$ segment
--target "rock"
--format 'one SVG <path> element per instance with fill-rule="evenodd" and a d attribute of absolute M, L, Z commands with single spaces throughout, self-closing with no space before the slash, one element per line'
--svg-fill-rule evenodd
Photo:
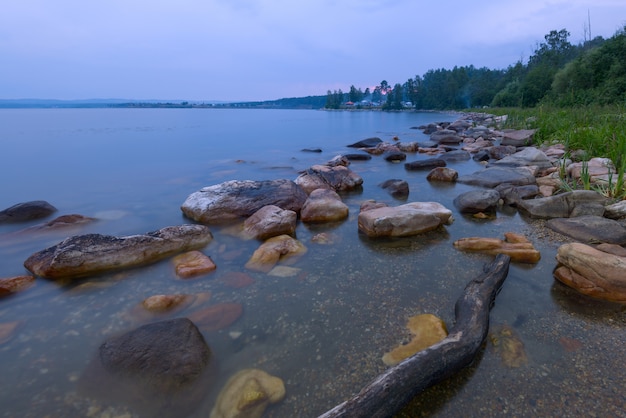
<path fill-rule="evenodd" d="M 462 119 L 458 119 L 447 126 L 447 129 L 453 130 L 457 132 L 462 132 L 466 130 L 472 126 L 472 124 L 470 121 Z"/>
<path fill-rule="evenodd" d="M 585 167 L 591 183 L 596 183 L 600 181 L 608 182 L 610 174 L 613 182 L 617 181 L 617 177 L 616 170 L 612 161 L 607 158 L 591 158 L 589 161 L 573 163 L 567 166 L 567 173 L 569 177 L 576 180 L 581 179 L 582 172 Z"/>
<path fill-rule="evenodd" d="M 363 184 L 363 180 L 359 175 L 352 171 L 348 167 L 339 165 L 332 167 L 327 165 L 314 165 L 301 174 L 296 178 L 295 183 L 301 187 L 307 195 L 314 190 L 322 188 L 338 191 L 346 191 L 355 189 Z"/>
<path fill-rule="evenodd" d="M 347 154 L 344 154 L 343 157 L 347 159 L 349 161 L 367 161 L 372 159 L 371 155 L 367 154 L 362 154 L 351 153 Z"/>
<path fill-rule="evenodd" d="M 601 299 L 618 302 L 626 302 L 626 258 L 604 252 L 587 245 L 579 243 L 568 243 L 559 247 L 556 258 L 559 264 L 554 272 L 554 277 L 561 282 L 585 295 Z"/>
<path fill-rule="evenodd" d="M 24 222 L 36 219 L 44 218 L 57 211 L 57 209 L 46 201 L 30 201 L 17 204 L 1 211 L 0 212 L 0 224 L 5 223 L 11 223 Z"/>
<path fill-rule="evenodd" d="M 584 243 L 594 243 L 601 242 L 611 244 L 623 245 L 626 244 L 626 228 L 616 221 L 599 216 L 588 215 L 571 218 L 557 218 L 551 219 L 546 222 L 546 226 L 551 229 L 562 234 Z"/>
<path fill-rule="evenodd" d="M 189 218 L 202 223 L 209 223 L 233 220 L 251 215 L 263 207 L 269 205 L 274 205 L 286 210 L 292 210 L 298 214 L 307 197 L 303 190 L 294 182 L 290 180 L 280 179 L 265 181 L 240 181 L 234 180 L 203 188 L 199 191 L 191 194 L 182 205 L 181 210 Z"/>
<path fill-rule="evenodd" d="M 321 153 L 322 151 L 322 149 L 320 148 L 306 148 L 301 150 L 302 152 L 317 153 Z"/>
<path fill-rule="evenodd" d="M 12 235 L 35 233 L 45 233 L 58 231 L 62 231 L 66 233 L 70 230 L 77 229 L 75 228 L 95 221 L 97 219 L 77 214 L 71 214 L 69 215 L 62 215 L 48 222 L 17 231 L 11 234 Z"/>
<path fill-rule="evenodd" d="M 503 137 L 501 141 L 501 145 L 512 145 L 518 147 L 530 145 L 532 144 L 534 134 L 536 131 L 534 128 L 529 130 L 507 130 L 503 131 Z"/>
<path fill-rule="evenodd" d="M 399 143 L 395 145 L 397 146 L 399 151 L 406 153 L 415 153 L 419 151 L 420 146 L 418 142 L 412 141 L 414 142 L 404 143 Z"/>
<path fill-rule="evenodd" d="M 260 418 L 268 405 L 276 403 L 282 400 L 286 393 L 283 381 L 280 378 L 272 376 L 265 372 L 259 369 L 243 369 L 232 376 L 221 391 L 209 418 Z"/>
<path fill-rule="evenodd" d="M 496 186 L 495 190 L 499 193 L 501 198 L 506 205 L 515 205 L 519 200 L 526 199 L 532 199 L 540 194 L 540 189 L 535 185 L 515 186 L 508 184 L 501 184 Z"/>
<path fill-rule="evenodd" d="M 541 257 L 540 252 L 536 250 L 530 241 L 521 235 L 510 232 L 505 234 L 505 240 L 501 240 L 496 238 L 484 238 L 478 237 L 462 238 L 454 242 L 455 248 L 466 251 L 474 251 L 492 255 L 501 254 L 505 254 L 509 256 L 512 261 L 527 263 L 537 263 Z"/>
<path fill-rule="evenodd" d="M 135 235 L 124 237 L 118 237 L 95 234 L 80 235 L 71 237 L 54 246 L 33 254 L 24 262 L 24 266 L 35 275 L 51 279 L 74 278 L 87 276 L 107 271 L 139 266 L 155 262 L 180 252 L 202 248 L 212 240 L 212 236 L 208 228 L 202 225 L 182 225 L 168 227 L 141 235 Z"/>
<path fill-rule="evenodd" d="M 184 317 L 145 325 L 119 336 L 109 339 L 101 345 L 92 363 L 81 379 L 79 389 L 92 396 L 121 401 L 130 405 L 144 416 L 177 417 L 189 415 L 202 402 L 207 390 L 207 371 L 211 356 L 211 352 L 202 335 L 194 324 Z"/>
<path fill-rule="evenodd" d="M 241 304 L 237 303 L 222 303 L 198 310 L 186 316 L 202 330 L 206 332 L 211 332 L 220 330 L 226 328 L 235 322 L 243 313 L 243 308 Z"/>
<path fill-rule="evenodd" d="M 280 235 L 282 236 L 273 237 L 265 241 L 254 253 L 244 267 L 253 270 L 267 273 L 282 259 L 294 256 L 299 256 L 306 253 L 307 249 L 301 242 L 287 235 Z"/>
<path fill-rule="evenodd" d="M 512 327 L 505 325 L 500 326 L 495 326 L 489 334 L 489 339 L 505 365 L 511 368 L 517 368 L 525 365 L 528 361 L 523 342 L 522 341 Z"/>
<path fill-rule="evenodd" d="M 539 199 L 525 200 L 518 202 L 518 209 L 533 218 L 563 218 L 587 215 L 593 215 L 602 216 L 604 212 L 604 206 L 609 200 L 597 192 L 589 190 L 577 190 Z"/>
<path fill-rule="evenodd" d="M 0 323 L 0 344 L 4 344 L 13 338 L 16 332 L 23 323 L 23 321 L 14 321 L 8 322 Z"/>
<path fill-rule="evenodd" d="M 388 152 L 384 153 L 383 157 L 386 161 L 394 163 L 397 163 L 406 160 L 407 157 L 405 153 L 398 151 L 394 152 Z"/>
<path fill-rule="evenodd" d="M 347 145 L 347 147 L 356 148 L 365 148 L 376 147 L 376 146 L 383 141 L 380 138 L 376 137 L 370 137 L 372 138 L 367 138 L 349 145 Z"/>
<path fill-rule="evenodd" d="M 610 244 L 604 243 L 596 246 L 596 250 L 597 249 L 606 253 L 612 254 L 621 257 L 626 257 L 626 248 L 616 244 Z"/>
<path fill-rule="evenodd" d="M 335 191 L 327 189 L 317 189 L 312 191 L 303 206 L 301 213 L 301 220 L 308 223 L 319 222 L 333 222 L 343 220 L 347 218 L 349 213 L 349 207 L 343 203 L 340 196 Z"/>
<path fill-rule="evenodd" d="M 481 137 L 474 140 L 468 141 L 471 138 L 467 138 L 463 141 L 463 145 L 461 149 L 472 154 L 476 154 L 480 152 L 484 153 L 488 158 L 488 153 L 486 149 L 493 146 L 493 142 L 486 140 Z M 474 157 L 475 160 L 480 160 L 482 157 Z"/>
<path fill-rule="evenodd" d="M 446 162 L 439 158 L 429 158 L 431 159 L 420 160 L 409 162 L 404 164 L 405 169 L 410 171 L 425 170 L 431 169 L 437 167 L 446 167 Z"/>
<path fill-rule="evenodd" d="M 383 362 L 388 366 L 392 366 L 411 356 L 416 353 L 425 349 L 437 343 L 447 337 L 448 333 L 445 323 L 439 318 L 431 314 L 422 314 L 411 317 L 407 323 L 407 327 L 413 336 L 411 341 L 406 344 L 401 344 L 390 352 L 386 353 L 382 358 Z"/>
<path fill-rule="evenodd" d="M 535 176 L 527 170 L 523 168 L 512 168 L 490 167 L 483 170 L 467 175 L 459 176 L 456 182 L 472 185 L 488 188 L 494 188 L 500 184 L 507 183 L 514 185 L 523 185 L 534 184 L 536 183 Z"/>
<path fill-rule="evenodd" d="M 287 278 L 285 277 L 294 277 L 299 275 L 302 271 L 302 269 L 286 266 L 277 265 L 273 268 L 267 274 L 270 276 Z"/>
<path fill-rule="evenodd" d="M 219 279 L 225 286 L 233 288 L 243 288 L 251 285 L 255 283 L 255 280 L 249 274 L 242 272 L 228 272 L 223 275 Z"/>
<path fill-rule="evenodd" d="M 28 275 L 23 275 L 7 278 L 0 278 L 0 297 L 10 295 L 24 290 L 34 285 L 35 281 L 35 277 Z"/>
<path fill-rule="evenodd" d="M 271 237 L 286 234 L 292 236 L 295 232 L 297 221 L 297 213 L 292 210 L 284 210 L 275 205 L 268 205 L 261 208 L 244 221 L 244 230 L 245 234 L 257 239 L 264 240 Z"/>
<path fill-rule="evenodd" d="M 464 139 L 458 135 L 456 131 L 448 129 L 443 129 L 437 131 L 430 134 L 430 140 L 437 143 L 442 144 L 459 144 Z"/>
<path fill-rule="evenodd" d="M 502 145 L 490 147 L 487 151 L 490 159 L 500 160 L 517 152 L 517 147 L 510 145 Z"/>
<path fill-rule="evenodd" d="M 387 180 L 379 185 L 382 188 L 388 191 L 391 196 L 397 199 L 406 200 L 409 194 L 409 184 L 405 180 L 397 179 L 391 179 Z"/>
<path fill-rule="evenodd" d="M 217 267 L 210 257 L 207 256 L 199 251 L 196 250 L 188 252 L 176 256 L 172 260 L 175 266 L 176 275 L 181 278 L 190 278 L 209 273 L 215 270 Z"/>
<path fill-rule="evenodd" d="M 455 198 L 453 202 L 454 204 L 461 213 L 475 213 L 489 211 L 494 212 L 500 199 L 500 194 L 495 190 L 487 189 L 485 190 L 473 190 L 463 193 Z"/>
<path fill-rule="evenodd" d="M 550 159 L 539 149 L 532 147 L 527 147 L 520 151 L 493 162 L 492 165 L 497 166 L 509 166 L 513 167 L 530 166 L 535 166 L 541 168 L 545 168 L 552 167 L 553 165 Z"/>
<path fill-rule="evenodd" d="M 466 161 L 471 159 L 470 153 L 466 151 L 462 150 L 455 150 L 444 153 L 439 158 L 447 162 L 448 163 L 455 162 L 459 162 Z"/>
<path fill-rule="evenodd" d="M 438 227 L 443 224 L 451 224 L 453 221 L 452 212 L 437 202 L 414 202 L 395 207 L 390 207 L 386 206 L 371 209 L 360 212 L 358 218 L 358 229 L 370 237 L 391 237 L 410 236 L 430 231 Z"/>
<path fill-rule="evenodd" d="M 427 181 L 451 182 L 455 182 L 458 177 L 458 172 L 453 169 L 445 167 L 436 167 L 429 172 L 427 176 Z"/>
<path fill-rule="evenodd" d="M 190 305 L 196 299 L 192 295 L 180 294 L 175 294 L 171 295 L 154 295 L 147 298 L 141 303 L 141 307 L 146 310 L 155 313 L 172 312 L 170 311 L 179 310 Z"/>
<path fill-rule="evenodd" d="M 626 217 L 626 200 L 622 200 L 618 202 L 610 205 L 605 206 L 605 211 L 604 215 L 608 218 L 615 219 L 620 219 Z"/>

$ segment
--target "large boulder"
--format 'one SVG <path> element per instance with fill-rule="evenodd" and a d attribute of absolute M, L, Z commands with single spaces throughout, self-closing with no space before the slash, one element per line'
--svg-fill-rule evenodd
<path fill-rule="evenodd" d="M 607 203 L 608 199 L 598 192 L 589 190 L 576 190 L 574 191 L 538 199 L 520 200 L 517 204 L 518 209 L 529 216 L 535 218 L 564 218 L 588 215 L 592 215 L 603 216 L 604 211 L 604 207 Z"/>
<path fill-rule="evenodd" d="M 415 235 L 433 230 L 443 224 L 451 224 L 453 221 L 452 212 L 437 202 L 414 202 L 394 207 L 374 205 L 369 205 L 366 207 L 362 207 L 358 217 L 358 229 L 370 237 L 395 237 Z M 367 207 L 373 207 L 368 210 Z"/>
<path fill-rule="evenodd" d="M 456 182 L 488 188 L 494 188 L 500 184 L 505 183 L 516 185 L 522 185 L 535 184 L 536 182 L 534 174 L 524 168 L 514 168 L 490 167 L 483 170 L 467 175 L 459 176 Z"/>
<path fill-rule="evenodd" d="M 46 201 L 39 201 L 32 201 L 19 203 L 1 211 L 0 212 L 0 223 L 8 223 L 23 222 L 46 217 L 58 210 Z"/>
<path fill-rule="evenodd" d="M 106 341 L 100 346 L 97 354 L 81 379 L 80 389 L 90 395 L 121 402 L 128 403 L 144 416 L 180 417 L 187 416 L 200 405 L 206 393 L 211 375 L 207 373 L 211 356 L 211 352 L 198 328 L 186 317 L 148 324 Z"/>
<path fill-rule="evenodd" d="M 626 244 L 626 229 L 620 222 L 599 216 L 588 215 L 590 216 L 582 216 L 571 218 L 557 218 L 551 219 L 546 222 L 546 226 L 551 229 L 562 234 L 584 243 L 595 242 L 601 242 L 611 244 L 623 245 Z"/>
<path fill-rule="evenodd" d="M 87 276 L 107 271 L 138 266 L 151 263 L 181 252 L 202 248 L 212 240 L 212 234 L 206 226 L 200 225 L 182 225 L 168 227 L 141 235 L 119 237 L 97 234 L 91 234 L 75 236 L 66 239 L 58 244 L 33 254 L 24 262 L 24 266 L 35 275 L 51 279 L 74 278 Z"/>
<path fill-rule="evenodd" d="M 327 189 L 331 189 L 337 191 L 346 191 L 355 189 L 362 185 L 363 179 L 356 173 L 351 170 L 346 166 L 342 165 L 331 166 L 327 165 L 314 165 L 305 171 L 296 178 L 295 183 L 301 187 L 308 195 L 314 190 L 322 188 Z"/>
<path fill-rule="evenodd" d="M 189 196 L 181 206 L 184 215 L 191 219 L 203 223 L 211 223 L 234 220 L 251 215 L 264 206 L 269 205 L 274 205 L 286 210 L 292 210 L 298 214 L 307 197 L 306 193 L 294 181 L 283 179 L 278 180 L 256 181 L 246 180 L 242 181 L 234 180 L 211 186 L 205 187 Z"/>
<path fill-rule="evenodd" d="M 349 207 L 342 201 L 340 196 L 333 190 L 325 189 L 316 189 L 310 193 L 301 210 L 301 220 L 304 222 L 331 222 L 345 220 L 349 214 Z"/>
<path fill-rule="evenodd" d="M 297 213 L 291 210 L 285 210 L 275 205 L 268 205 L 261 208 L 244 221 L 244 230 L 245 234 L 254 238 L 263 240 L 271 237 L 285 234 L 289 235 L 293 235 L 295 231 L 297 222 Z"/>
<path fill-rule="evenodd" d="M 554 272 L 554 278 L 586 295 L 606 300 L 626 303 L 626 257 L 610 254 L 581 243 L 568 243 L 559 247 L 556 258 L 559 264 Z"/>

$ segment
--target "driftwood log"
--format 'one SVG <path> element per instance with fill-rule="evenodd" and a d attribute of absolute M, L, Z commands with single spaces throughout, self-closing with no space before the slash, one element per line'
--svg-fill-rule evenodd
<path fill-rule="evenodd" d="M 510 256 L 500 254 L 490 263 L 485 265 L 483 274 L 468 283 L 462 295 L 457 301 L 455 307 L 455 324 L 447 337 L 438 343 L 406 359 L 397 365 L 390 368 L 367 385 L 355 396 L 321 415 L 317 418 L 346 417 L 391 417 L 402 409 L 410 400 L 429 387 L 446 379 L 471 363 L 480 349 L 488 334 L 490 310 L 501 287 L 508 274 Z"/>

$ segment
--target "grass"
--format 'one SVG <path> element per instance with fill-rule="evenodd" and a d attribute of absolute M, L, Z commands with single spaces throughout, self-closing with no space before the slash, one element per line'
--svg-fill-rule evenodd
<path fill-rule="evenodd" d="M 565 147 L 568 155 L 573 159 L 585 162 L 593 157 L 602 157 L 609 158 L 615 166 L 615 172 L 610 175 L 608 184 L 591 185 L 588 171 L 585 164 L 582 171 L 588 175 L 582 180 L 582 187 L 588 189 L 595 189 L 610 197 L 618 199 L 626 199 L 626 187 L 624 179 L 626 172 L 626 106 L 619 106 L 595 106 L 564 108 L 541 106 L 534 108 L 500 108 L 490 109 L 489 112 L 498 115 L 508 115 L 504 128 L 521 129 L 538 129 L 534 137 L 536 145 L 562 143 Z"/>

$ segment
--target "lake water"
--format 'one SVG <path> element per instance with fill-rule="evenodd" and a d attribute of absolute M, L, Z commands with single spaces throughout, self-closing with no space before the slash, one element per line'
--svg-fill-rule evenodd
<path fill-rule="evenodd" d="M 240 272 L 260 242 L 240 240 L 225 226 L 210 226 L 214 239 L 203 251 L 217 264 L 217 271 L 193 280 L 177 280 L 170 260 L 137 269 L 85 279 L 72 284 L 37 279 L 35 287 L 0 301 L 0 324 L 23 320 L 14 337 L 0 345 L 0 417 L 71 417 L 140 416 L 121 405 L 82 395 L 77 387 L 86 368 L 104 340 L 139 326 L 131 314 L 139 303 L 150 295 L 211 292 L 210 303 L 242 303 L 243 316 L 225 330 L 203 333 L 213 353 L 215 377 L 194 417 L 207 417 L 217 394 L 228 377 L 242 368 L 259 368 L 285 381 L 286 399 L 266 410 L 266 417 L 315 417 L 349 397 L 386 368 L 380 357 L 410 337 L 405 323 L 410 316 L 431 312 L 453 326 L 455 300 L 491 257 L 457 252 L 451 243 L 467 236 L 501 237 L 508 231 L 526 234 L 543 255 L 538 265 L 514 264 L 491 313 L 492 335 L 472 366 L 416 398 L 400 416 L 626 416 L 626 321 L 623 306 L 585 298 L 555 282 L 552 276 L 559 241 L 512 209 L 500 210 L 494 219 L 480 220 L 459 214 L 451 201 L 470 186 L 429 184 L 425 172 L 410 172 L 377 156 L 370 161 L 352 163 L 350 168 L 364 178 L 363 190 L 341 194 L 351 213 L 345 222 L 317 225 L 298 224 L 296 235 L 309 251 L 292 266 L 301 272 L 295 277 L 279 277 L 248 271 L 255 283 L 235 290 L 219 279 L 228 272 Z M 189 222 L 179 210 L 186 197 L 200 188 L 233 179 L 246 180 L 295 179 L 300 171 L 342 153 L 356 152 L 345 145 L 375 135 L 390 143 L 396 135 L 402 142 L 425 141 L 427 137 L 413 127 L 435 121 L 453 121 L 458 115 L 438 113 L 335 112 L 300 110 L 166 109 L 0 109 L 0 209 L 31 200 L 46 200 L 59 209 L 55 215 L 78 213 L 99 220 L 72 233 L 99 233 L 124 236 Z M 370 240 L 358 232 L 356 220 L 361 202 L 370 198 L 393 205 L 401 204 L 378 185 L 391 178 L 405 179 L 410 185 L 409 201 L 437 201 L 453 211 L 456 222 L 431 233 L 403 239 Z M 22 264 L 30 254 L 62 241 L 64 234 L 16 236 L 12 232 L 43 222 L 35 221 L 24 224 L 0 225 L 0 278 L 27 274 Z M 519 368 L 507 365 L 499 351 L 505 344 L 518 349 Z M 465 175 L 483 168 L 472 160 L 448 165 Z M 330 234 L 332 244 L 314 244 L 310 238 L 322 232 Z M 303 148 L 322 148 L 322 153 L 302 152 Z M 428 157 L 409 154 L 408 161 Z"/>

